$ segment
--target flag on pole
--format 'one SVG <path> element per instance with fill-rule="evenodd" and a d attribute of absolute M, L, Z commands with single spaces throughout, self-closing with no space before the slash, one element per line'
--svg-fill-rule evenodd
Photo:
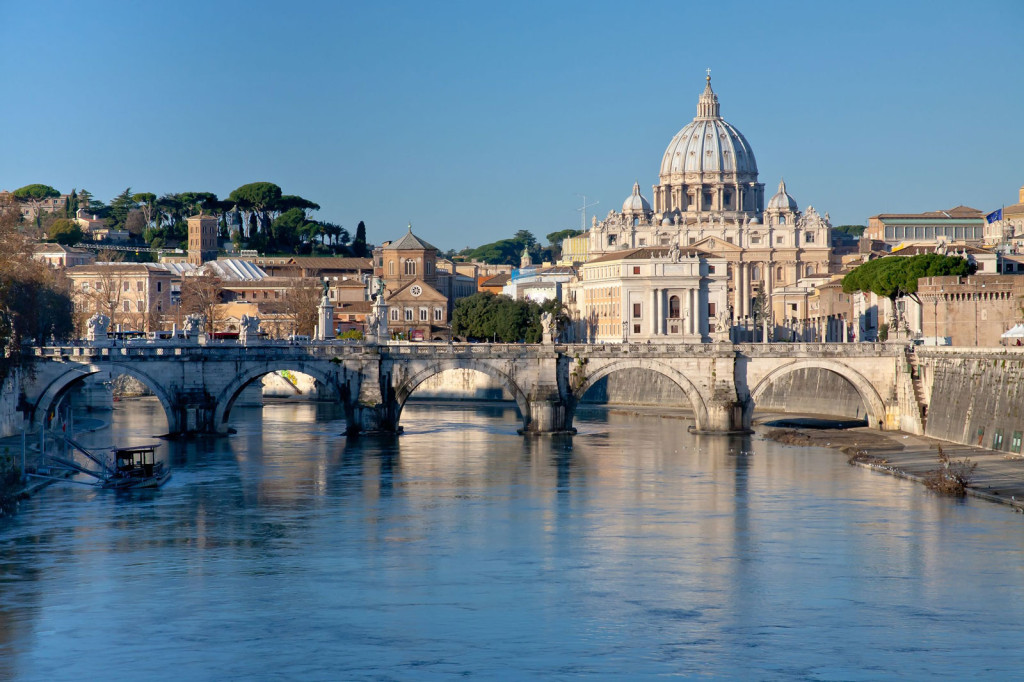
<path fill-rule="evenodd" d="M 1001 208 L 986 215 L 986 219 L 988 223 L 992 223 L 1003 220 L 1003 209 Z"/>

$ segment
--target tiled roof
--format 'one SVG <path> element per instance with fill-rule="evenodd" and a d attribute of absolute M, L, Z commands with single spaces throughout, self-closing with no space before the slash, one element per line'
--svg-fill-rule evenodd
<path fill-rule="evenodd" d="M 985 213 L 975 208 L 959 205 L 951 209 L 912 214 L 879 214 L 870 217 L 873 219 L 927 219 L 931 218 L 938 219 L 954 219 L 958 218 L 971 219 L 979 219 L 984 217 Z"/>
<path fill-rule="evenodd" d="M 390 243 L 383 247 L 384 250 L 437 250 L 436 247 L 415 236 L 412 232 L 410 227 L 409 232 L 400 239 Z"/>

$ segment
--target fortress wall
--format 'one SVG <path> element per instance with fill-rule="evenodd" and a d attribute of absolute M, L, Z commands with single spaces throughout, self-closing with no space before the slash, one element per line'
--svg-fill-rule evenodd
<path fill-rule="evenodd" d="M 847 380 L 834 372 L 817 368 L 805 368 L 789 372 L 771 383 L 755 404 L 755 418 L 759 413 L 772 412 L 806 413 L 855 418 L 864 418 L 866 413 L 864 404 L 856 388 Z"/>
<path fill-rule="evenodd" d="M 1020 354 L 996 355 L 975 355 L 968 351 L 961 354 L 945 353 L 938 355 L 923 354 L 920 362 L 926 385 L 931 385 L 925 435 L 964 444 L 978 445 L 988 448 L 1013 451 L 1014 432 L 1024 434 L 1024 360 Z"/>

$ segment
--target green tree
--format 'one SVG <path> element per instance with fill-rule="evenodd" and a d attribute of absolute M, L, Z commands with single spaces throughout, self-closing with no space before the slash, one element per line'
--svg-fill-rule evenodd
<path fill-rule="evenodd" d="M 866 228 L 864 225 L 855 225 L 851 224 L 849 225 L 845 225 L 835 226 L 831 229 L 836 232 L 840 232 L 857 238 L 861 237 Z"/>
<path fill-rule="evenodd" d="M 41 202 L 47 199 L 60 197 L 60 192 L 51 186 L 42 184 L 30 184 L 15 190 L 11 195 L 19 201 L 30 204 L 33 208 L 36 225 L 39 225 L 41 216 L 40 214 Z"/>
<path fill-rule="evenodd" d="M 75 218 L 77 215 L 77 211 L 79 207 L 79 200 L 75 189 L 73 188 L 65 205 L 64 215 L 68 218 Z"/>
<path fill-rule="evenodd" d="M 499 296 L 488 292 L 483 292 L 459 300 L 456 304 L 452 319 L 452 334 L 480 339 L 511 343 L 521 342 L 537 343 L 542 340 L 541 316 L 545 309 L 533 301 L 515 300 L 503 295 Z M 551 311 L 564 317 L 564 311 L 557 302 L 549 302 Z"/>
<path fill-rule="evenodd" d="M 130 187 L 128 187 L 110 202 L 109 212 L 106 221 L 109 228 L 116 229 L 124 229 L 129 212 L 136 207 L 137 203 L 133 198 L 133 194 Z"/>
<path fill-rule="evenodd" d="M 157 195 L 150 193 L 144 193 L 133 194 L 131 198 L 141 210 L 144 218 L 147 229 L 152 226 L 153 214 L 156 208 Z"/>
<path fill-rule="evenodd" d="M 357 226 L 355 236 L 351 245 L 351 249 L 354 256 L 364 258 L 368 256 L 369 252 L 366 239 L 366 228 L 364 222 L 360 221 Z"/>
<path fill-rule="evenodd" d="M 888 298 L 894 303 L 898 297 L 907 296 L 920 303 L 920 299 L 917 295 L 918 281 L 921 277 L 952 276 L 966 276 L 974 273 L 977 267 L 961 257 L 930 253 L 911 256 L 889 256 L 869 261 L 855 268 L 843 278 L 843 292 L 850 293 L 859 291 L 869 292 Z"/>
<path fill-rule="evenodd" d="M 257 182 L 244 185 L 232 191 L 228 198 L 241 212 L 250 213 L 249 238 L 253 237 L 256 230 L 262 231 L 265 236 L 269 236 L 270 228 L 270 213 L 275 210 L 282 196 L 281 188 L 276 184 L 268 182 Z"/>
<path fill-rule="evenodd" d="M 83 237 L 83 233 L 81 227 L 73 220 L 65 218 L 61 218 L 54 221 L 50 226 L 48 232 L 49 238 L 60 244 L 69 246 L 79 243 Z"/>

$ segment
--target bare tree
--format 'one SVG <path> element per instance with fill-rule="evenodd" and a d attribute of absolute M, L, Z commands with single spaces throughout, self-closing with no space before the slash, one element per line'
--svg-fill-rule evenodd
<path fill-rule="evenodd" d="M 199 314 L 204 316 L 206 321 L 205 332 L 210 333 L 216 331 L 219 320 L 218 311 L 218 306 L 222 301 L 223 290 L 221 286 L 221 280 L 215 276 L 203 274 L 183 277 L 181 288 L 181 312 L 185 314 Z"/>
<path fill-rule="evenodd" d="M 283 311 L 292 322 L 295 334 L 313 336 L 318 318 L 318 306 L 322 296 L 322 286 L 319 280 L 315 278 L 304 278 L 296 281 L 293 287 L 285 293 L 283 304 Z"/>

